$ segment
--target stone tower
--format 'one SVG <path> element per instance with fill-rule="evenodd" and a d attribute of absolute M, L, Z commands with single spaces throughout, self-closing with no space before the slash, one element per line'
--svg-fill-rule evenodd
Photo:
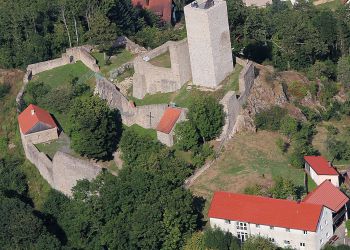
<path fill-rule="evenodd" d="M 228 23 L 228 19 L 226 2 L 222 0 L 206 0 L 208 1 L 194 2 L 184 7 L 190 58 L 193 84 L 210 88 L 216 88 L 233 70 L 233 63 L 229 29 Z"/>

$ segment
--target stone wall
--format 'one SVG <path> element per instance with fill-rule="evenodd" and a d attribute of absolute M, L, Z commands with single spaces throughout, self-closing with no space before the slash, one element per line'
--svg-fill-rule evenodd
<path fill-rule="evenodd" d="M 133 54 L 138 54 L 147 52 L 147 50 L 143 47 L 135 43 L 126 37 L 124 37 L 126 40 L 125 48 Z"/>
<path fill-rule="evenodd" d="M 28 141 L 26 139 L 23 135 L 21 135 L 22 143 L 24 150 L 26 158 L 37 168 L 41 175 L 49 184 L 53 188 L 60 191 L 66 195 L 70 196 L 72 195 L 71 188 L 75 186 L 78 180 L 86 179 L 91 180 L 97 176 L 102 169 L 98 167 L 85 160 L 77 159 L 65 153 L 59 152 L 56 153 L 53 158 L 53 161 L 46 155 L 38 150 L 35 145 Z"/>
<path fill-rule="evenodd" d="M 220 141 L 224 141 L 232 137 L 234 133 L 236 133 L 238 129 L 237 124 L 241 119 L 240 113 L 242 109 L 242 107 L 245 103 L 250 93 L 251 88 L 254 83 L 255 77 L 255 70 L 254 63 L 251 61 L 246 60 L 246 61 L 239 58 L 235 58 L 237 63 L 243 66 L 243 68 L 239 76 L 239 97 L 235 91 L 229 91 L 220 102 L 223 106 L 224 111 L 226 115 L 225 120 L 225 124 L 223 128 L 222 132 L 218 139 Z"/>
<path fill-rule="evenodd" d="M 240 99 L 241 106 L 246 101 L 248 96 L 250 92 L 250 90 L 254 82 L 255 76 L 255 68 L 253 62 L 247 60 L 245 65 L 240 73 L 239 78 L 239 83 Z"/>
<path fill-rule="evenodd" d="M 178 42 L 169 41 L 155 49 L 134 59 L 134 68 L 135 72 L 134 77 L 133 96 L 141 100 L 147 93 L 152 94 L 159 92 L 164 93 L 173 92 L 179 89 L 187 82 L 191 79 L 191 71 L 187 40 L 185 39 Z M 146 58 L 151 59 L 170 51 L 171 68 L 158 67 L 143 59 Z"/>
<path fill-rule="evenodd" d="M 102 99 L 106 100 L 109 107 L 113 109 L 118 109 L 121 115 L 123 123 L 128 126 L 135 124 L 145 128 L 156 128 L 160 120 L 163 113 L 168 106 L 167 104 L 160 104 L 140 106 L 136 107 L 119 91 L 115 85 L 103 77 L 97 77 L 96 80 L 96 85 L 94 93 Z"/>
<path fill-rule="evenodd" d="M 72 156 L 62 152 L 57 152 L 53 158 L 53 176 L 54 188 L 60 191 L 69 196 L 73 195 L 71 189 L 75 186 L 78 180 L 86 179 L 90 181 L 94 179 L 101 172 L 101 168 L 98 167 L 85 160 L 80 159 L 72 157 Z"/>
<path fill-rule="evenodd" d="M 57 128 L 51 128 L 53 129 L 49 129 L 33 133 L 31 133 L 26 135 L 22 135 L 25 137 L 26 141 L 35 144 L 37 144 L 53 140 L 58 139 L 58 132 Z"/>
<path fill-rule="evenodd" d="M 110 78 L 115 79 L 120 75 L 124 73 L 125 71 L 129 69 L 133 69 L 134 67 L 134 63 L 132 62 L 128 62 L 126 63 L 125 63 L 118 67 L 113 69 L 109 72 Z"/>

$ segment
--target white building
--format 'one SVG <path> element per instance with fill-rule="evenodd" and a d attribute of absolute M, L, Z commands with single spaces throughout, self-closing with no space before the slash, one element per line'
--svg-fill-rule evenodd
<path fill-rule="evenodd" d="M 322 205 L 328 208 L 332 211 L 333 223 L 335 228 L 340 225 L 343 221 L 348 219 L 348 211 L 347 207 L 349 199 L 346 195 L 333 185 L 329 180 L 325 180 L 324 182 L 320 184 L 317 188 L 306 196 L 303 200 L 304 202 Z"/>
<path fill-rule="evenodd" d="M 335 168 L 333 167 L 331 163 L 327 161 L 324 157 L 320 156 L 306 156 L 304 157 L 305 163 L 305 170 L 318 186 L 326 180 L 328 180 L 332 182 L 332 183 L 335 187 L 339 187 L 339 174 Z"/>
<path fill-rule="evenodd" d="M 233 61 L 230 37 L 226 1 L 220 0 L 210 0 L 202 1 L 196 1 L 184 7 L 189 51 L 193 84 L 209 88 L 216 88 L 233 70 Z"/>
<path fill-rule="evenodd" d="M 208 215 L 211 227 L 217 227 L 222 230 L 231 232 L 233 235 L 244 241 L 251 235 L 258 235 L 267 238 L 280 247 L 290 247 L 294 249 L 302 249 L 317 250 L 322 248 L 328 241 L 333 234 L 332 210 L 322 205 L 303 202 L 299 202 L 250 195 L 222 192 L 215 192 L 210 207 Z"/>

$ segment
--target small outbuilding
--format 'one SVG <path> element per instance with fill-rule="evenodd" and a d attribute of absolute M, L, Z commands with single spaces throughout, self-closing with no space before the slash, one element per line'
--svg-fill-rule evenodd
<path fill-rule="evenodd" d="M 314 191 L 310 193 L 304 198 L 303 202 L 316 204 L 325 206 L 325 207 L 329 208 L 332 212 L 333 223 L 334 227 L 338 227 L 344 219 L 348 220 L 347 204 L 348 206 L 349 199 L 346 195 L 333 185 L 329 180 L 325 180 L 322 184 L 317 187 Z"/>
<path fill-rule="evenodd" d="M 31 143 L 36 144 L 53 140 L 58 138 L 58 126 L 49 112 L 35 105 L 31 104 L 18 116 L 18 121 L 22 138 Z"/>
<path fill-rule="evenodd" d="M 156 129 L 157 131 L 157 137 L 159 141 L 168 146 L 173 146 L 174 142 L 174 130 L 176 123 L 177 123 L 184 120 L 185 119 L 185 115 L 184 110 L 180 108 L 168 107 L 163 114 L 163 115 Z"/>
<path fill-rule="evenodd" d="M 305 163 L 305 170 L 306 172 L 317 185 L 319 185 L 325 181 L 325 180 L 329 180 L 335 187 L 339 187 L 339 174 L 337 170 L 333 167 L 331 163 L 327 161 L 324 157 L 320 156 L 306 156 L 304 157 Z"/>

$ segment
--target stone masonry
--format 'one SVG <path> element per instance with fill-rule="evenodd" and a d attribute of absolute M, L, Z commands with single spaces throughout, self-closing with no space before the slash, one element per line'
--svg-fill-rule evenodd
<path fill-rule="evenodd" d="M 192 3 L 184 7 L 190 59 L 191 63 L 192 77 L 193 84 L 209 88 L 216 88 L 233 70 L 233 62 L 227 11 L 226 1 L 220 0 L 214 0 L 213 5 L 209 7 L 205 7 L 207 1 L 198 1 L 198 4 Z"/>
<path fill-rule="evenodd" d="M 187 82 L 191 79 L 191 74 L 190 61 L 189 57 L 187 39 L 177 42 L 169 41 L 155 49 L 139 56 L 134 61 L 134 67 L 135 73 L 133 77 L 133 96 L 141 100 L 147 93 L 152 94 L 159 92 L 164 93 L 173 92 L 179 89 Z M 171 68 L 159 67 L 152 64 L 148 61 L 158 56 L 168 52 L 170 52 Z"/>

